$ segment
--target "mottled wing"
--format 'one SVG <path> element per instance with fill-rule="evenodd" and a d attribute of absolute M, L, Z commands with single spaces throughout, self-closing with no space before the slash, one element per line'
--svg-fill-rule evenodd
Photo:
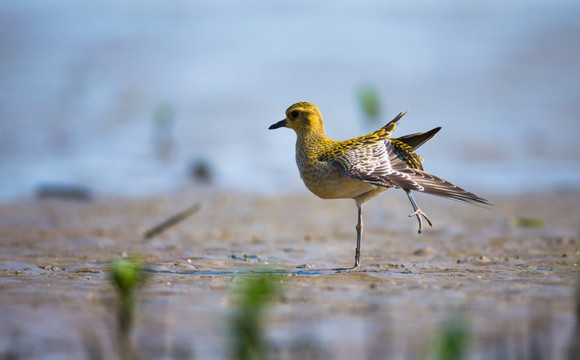
<path fill-rule="evenodd" d="M 413 147 L 404 142 L 397 139 L 391 139 L 391 143 L 395 151 L 401 160 L 406 163 L 406 165 L 412 168 L 416 169 L 423 170 L 422 162 L 423 160 L 421 156 L 415 153 Z"/>
<path fill-rule="evenodd" d="M 319 156 L 319 160 L 330 162 L 338 168 L 343 176 L 360 180 L 380 186 L 393 187 L 401 187 L 420 191 L 420 187 L 415 182 L 411 181 L 409 175 L 405 172 L 408 167 L 405 163 L 399 156 L 389 140 L 383 140 L 370 143 L 338 143 Z"/>
<path fill-rule="evenodd" d="M 420 168 L 413 168 L 409 166 L 408 161 L 395 147 L 391 141 L 387 139 L 371 143 L 338 143 L 319 157 L 320 160 L 330 162 L 338 168 L 343 176 L 364 181 L 375 185 L 399 188 L 422 192 L 442 197 L 471 203 L 488 204 L 486 200 L 455 185 L 443 179 L 424 171 Z"/>

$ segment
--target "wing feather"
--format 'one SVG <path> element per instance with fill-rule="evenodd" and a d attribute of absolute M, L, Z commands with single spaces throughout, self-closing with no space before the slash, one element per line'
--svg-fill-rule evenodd
<path fill-rule="evenodd" d="M 405 160 L 393 145 L 389 138 L 373 142 L 357 142 L 341 144 L 334 148 L 328 149 L 319 159 L 330 162 L 338 168 L 343 176 L 364 181 L 378 186 L 401 188 L 414 191 L 422 192 L 442 197 L 474 204 L 489 205 L 488 201 L 451 183 L 444 179 L 429 173 L 419 168 L 410 168 Z"/>

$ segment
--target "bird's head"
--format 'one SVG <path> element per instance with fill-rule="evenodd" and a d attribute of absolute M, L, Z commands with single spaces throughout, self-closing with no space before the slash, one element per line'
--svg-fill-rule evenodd
<path fill-rule="evenodd" d="M 306 102 L 300 102 L 292 105 L 286 110 L 286 118 L 274 124 L 269 127 L 270 130 L 285 127 L 293 129 L 298 135 L 305 135 L 311 132 L 324 135 L 323 123 L 321 114 L 318 108 L 313 104 Z"/>

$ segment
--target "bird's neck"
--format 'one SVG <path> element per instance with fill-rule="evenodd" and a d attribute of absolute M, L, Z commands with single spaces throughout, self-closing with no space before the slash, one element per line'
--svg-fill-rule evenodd
<path fill-rule="evenodd" d="M 307 159 L 315 157 L 319 153 L 326 149 L 333 141 L 327 138 L 323 129 L 318 129 L 317 131 L 297 132 L 297 136 L 296 147 L 297 156 Z"/>

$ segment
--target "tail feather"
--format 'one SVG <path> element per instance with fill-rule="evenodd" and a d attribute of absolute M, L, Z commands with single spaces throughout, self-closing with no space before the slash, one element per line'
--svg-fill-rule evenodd
<path fill-rule="evenodd" d="M 415 150 L 429 140 L 435 136 L 437 132 L 442 128 L 438 127 L 426 132 L 418 133 L 411 134 L 397 138 L 395 139 L 401 141 L 410 146 Z"/>
<path fill-rule="evenodd" d="M 397 115 L 388 123 L 382 127 L 379 131 L 382 130 L 389 134 L 395 129 L 396 125 L 396 124 L 403 116 L 407 114 L 406 110 L 405 112 L 401 112 Z"/>
<path fill-rule="evenodd" d="M 388 126 L 392 124 L 397 123 L 403 116 L 407 114 L 407 111 L 403 111 L 405 112 L 401 112 L 395 116 L 395 118 L 389 122 L 386 126 Z"/>

